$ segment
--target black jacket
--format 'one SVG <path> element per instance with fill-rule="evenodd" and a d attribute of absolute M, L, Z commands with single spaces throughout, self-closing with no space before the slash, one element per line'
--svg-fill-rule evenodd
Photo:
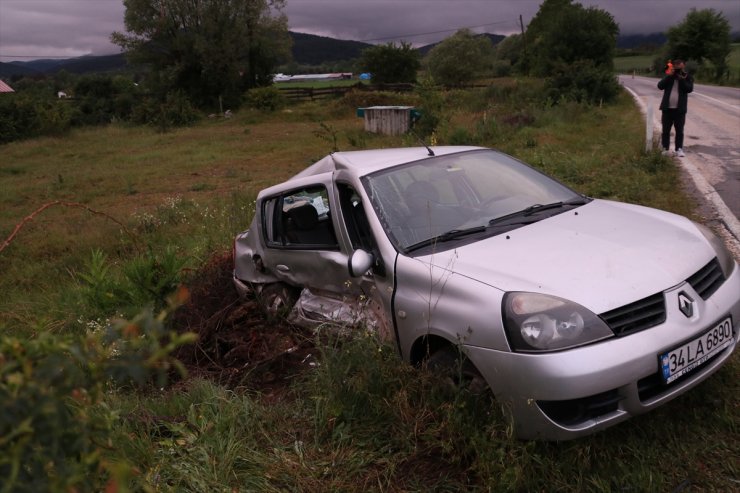
<path fill-rule="evenodd" d="M 678 82 L 678 105 L 676 109 L 678 112 L 687 113 L 687 95 L 693 91 L 693 77 L 689 74 L 684 78 L 679 78 L 674 75 L 667 75 L 657 83 L 657 88 L 663 90 L 663 95 L 659 110 L 665 110 L 669 109 L 669 97 L 674 84 L 674 83 Z"/>

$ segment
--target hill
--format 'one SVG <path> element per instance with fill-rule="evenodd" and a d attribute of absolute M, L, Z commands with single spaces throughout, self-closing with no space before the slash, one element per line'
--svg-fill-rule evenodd
<path fill-rule="evenodd" d="M 656 32 L 658 33 L 645 34 L 621 35 L 617 37 L 617 48 L 624 49 L 646 48 L 651 49 L 656 49 L 664 44 L 667 39 L 664 33 Z"/>
<path fill-rule="evenodd" d="M 20 62 L 0 63 L 0 76 L 5 77 L 46 74 L 52 74 L 64 70 L 68 72 L 78 74 L 123 71 L 128 67 L 124 54 L 120 54 L 97 56 L 86 56 L 64 59 L 42 59 Z"/>
<path fill-rule="evenodd" d="M 128 68 L 127 62 L 123 53 L 100 56 L 85 56 L 66 60 L 66 63 L 59 65 L 50 71 L 56 72 L 62 69 L 72 73 L 81 74 L 95 72 L 107 72 L 122 71 Z"/>
<path fill-rule="evenodd" d="M 39 72 L 27 66 L 17 65 L 23 62 L 12 62 L 10 63 L 0 62 L 0 78 L 9 78 L 16 75 L 21 76 L 29 76 L 39 74 Z"/>
<path fill-rule="evenodd" d="M 294 62 L 305 65 L 318 65 L 329 62 L 334 62 L 353 59 L 360 57 L 361 51 L 373 45 L 366 43 L 357 41 L 345 40 L 290 31 L 289 33 L 293 42 L 292 53 Z"/>

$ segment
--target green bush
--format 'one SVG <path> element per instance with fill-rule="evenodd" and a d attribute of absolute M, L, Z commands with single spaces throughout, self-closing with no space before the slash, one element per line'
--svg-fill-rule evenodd
<path fill-rule="evenodd" d="M 512 71 L 512 63 L 508 60 L 497 60 L 492 63 L 491 69 L 493 77 L 507 77 L 511 75 Z"/>
<path fill-rule="evenodd" d="M 175 248 L 167 247 L 158 255 L 150 251 L 144 255 L 136 257 L 124 265 L 123 269 L 128 285 L 126 291 L 132 305 L 141 306 L 152 304 L 157 308 L 163 307 L 168 297 L 177 287 L 181 281 L 182 271 L 188 259 L 179 256 Z"/>
<path fill-rule="evenodd" d="M 445 103 L 444 95 L 438 89 L 430 78 L 425 78 L 417 85 L 416 92 L 421 101 L 420 106 L 421 117 L 414 124 L 414 129 L 416 133 L 423 137 L 427 137 L 432 135 L 439 131 L 441 127 L 447 124 L 450 116 L 444 111 Z"/>
<path fill-rule="evenodd" d="M 455 127 L 450 133 L 446 140 L 448 145 L 468 145 L 477 144 L 471 134 L 466 128 L 462 127 Z"/>
<path fill-rule="evenodd" d="M 169 296 L 175 291 L 182 280 L 182 273 L 188 259 L 179 256 L 175 248 L 167 246 L 157 255 L 150 249 L 147 253 L 132 258 L 123 264 L 120 272 L 112 270 L 112 263 L 102 251 L 94 249 L 84 271 L 75 274 L 80 284 L 80 294 L 85 313 L 93 317 L 108 316 L 119 311 L 125 312 L 133 308 L 138 309 L 143 306 L 153 306 L 156 310 L 164 307 Z"/>
<path fill-rule="evenodd" d="M 181 364 L 170 355 L 177 347 L 195 340 L 193 334 L 177 334 L 167 329 L 165 321 L 168 311 L 155 316 L 152 312 L 145 312 L 132 320 L 109 323 L 78 337 L 62 336 L 45 333 L 36 338 L 22 339 L 0 336 L 0 473 L 0 491 L 26 492 L 123 491 L 132 468 L 122 461 L 110 462 L 105 459 L 106 451 L 115 449 L 110 429 L 119 415 L 104 404 L 104 398 L 111 385 L 165 385 L 169 373 L 174 369 L 184 372 Z"/>
<path fill-rule="evenodd" d="M 593 104 L 608 103 L 614 101 L 619 93 L 619 85 L 613 72 L 605 68 L 596 66 L 591 60 L 581 60 L 568 65 L 561 64 L 556 67 L 555 74 L 547 79 L 546 84 L 547 95 L 553 101 L 558 101 L 562 99 Z"/>
<path fill-rule="evenodd" d="M 67 103 L 46 97 L 31 95 L 3 95 L 0 99 L 0 144 L 11 142 L 17 140 L 46 135 L 57 135 L 65 132 L 71 127 L 71 117 L 69 107 Z"/>
<path fill-rule="evenodd" d="M 244 97 L 244 104 L 249 107 L 265 111 L 275 111 L 285 106 L 287 102 L 287 100 L 275 86 L 265 86 L 251 89 L 247 91 Z"/>
<path fill-rule="evenodd" d="M 165 131 L 172 127 L 186 126 L 195 122 L 200 118 L 200 114 L 191 103 L 183 91 L 177 91 L 168 93 L 164 101 L 159 101 L 152 98 L 145 98 L 137 105 L 132 110 L 131 119 L 134 123 L 150 125 L 157 127 L 161 131 Z"/>
<path fill-rule="evenodd" d="M 94 75 L 85 75 L 80 78 L 75 85 L 73 92 L 76 99 L 76 105 L 73 118 L 75 125 L 93 125 L 106 124 L 116 120 L 125 120 L 129 118 L 136 100 L 137 89 L 132 80 L 124 76 Z"/>

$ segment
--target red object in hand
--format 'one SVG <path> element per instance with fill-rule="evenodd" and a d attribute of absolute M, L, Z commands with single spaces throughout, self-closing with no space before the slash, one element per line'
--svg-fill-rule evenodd
<path fill-rule="evenodd" d="M 667 64 L 667 69 L 666 67 L 665 73 L 669 75 L 672 75 L 674 71 L 673 65 L 671 60 L 669 60 Z"/>

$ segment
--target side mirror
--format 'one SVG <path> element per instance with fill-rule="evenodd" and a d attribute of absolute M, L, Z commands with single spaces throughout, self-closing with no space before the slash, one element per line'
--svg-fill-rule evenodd
<path fill-rule="evenodd" d="M 348 266 L 349 273 L 351 277 L 360 277 L 372 267 L 374 260 L 372 255 L 364 250 L 358 249 L 353 252 L 349 259 Z"/>

